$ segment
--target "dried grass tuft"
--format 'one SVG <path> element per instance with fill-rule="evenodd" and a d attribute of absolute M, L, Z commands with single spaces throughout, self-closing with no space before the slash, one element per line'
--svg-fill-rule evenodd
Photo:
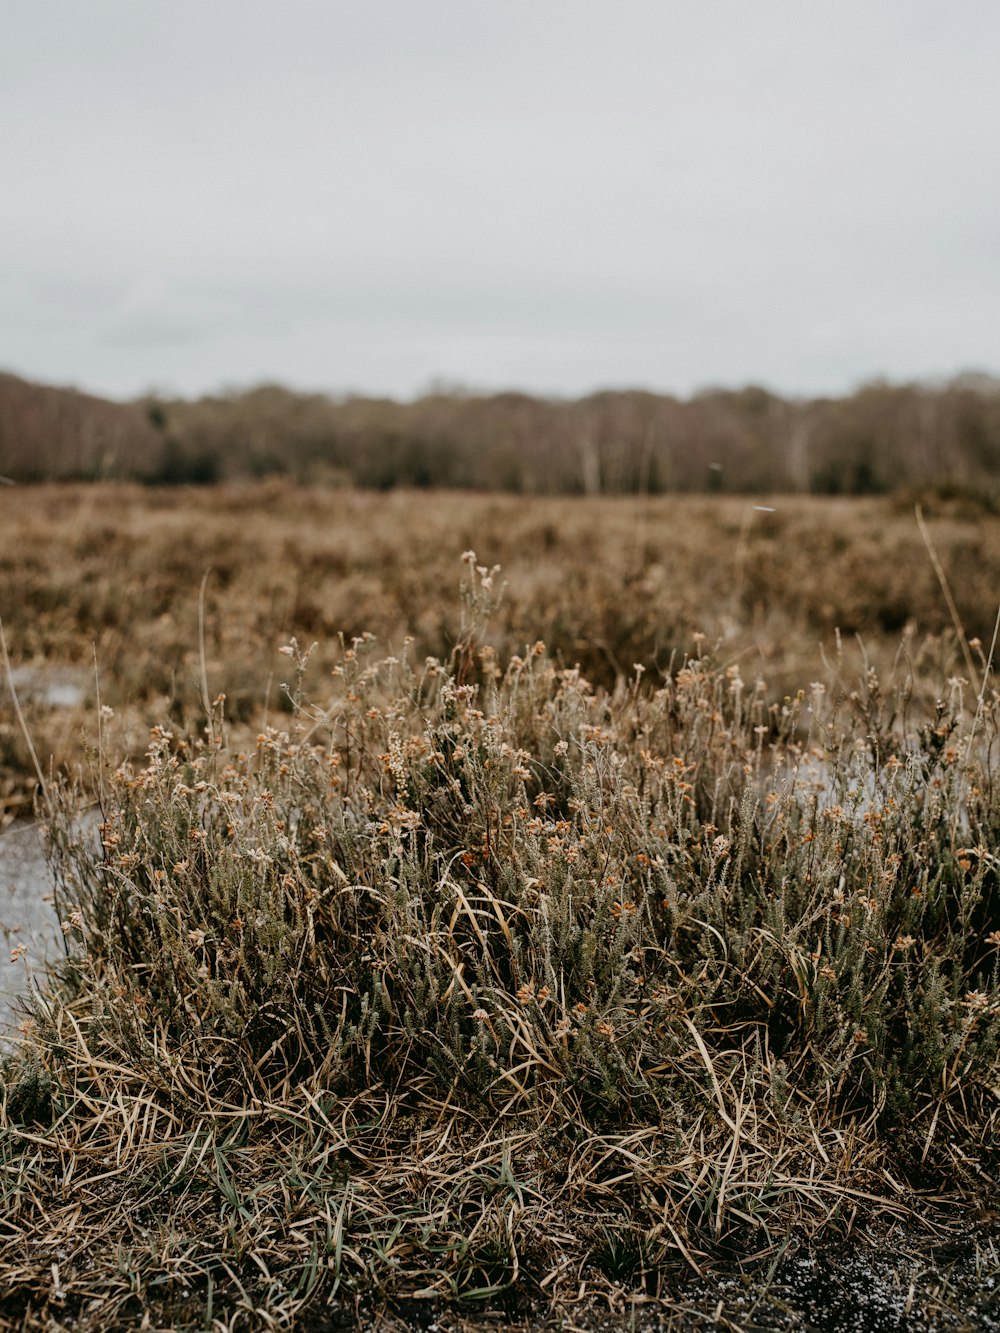
<path fill-rule="evenodd" d="M 604 693 L 536 645 L 502 662 L 483 634 L 497 589 L 473 558 L 466 577 L 462 637 L 449 659 L 382 656 L 370 635 L 340 644 L 329 698 L 310 679 L 310 654 L 286 643 L 288 712 L 244 753 L 228 748 L 218 699 L 200 736 L 154 727 L 145 760 L 106 771 L 99 847 L 73 835 L 67 787 L 51 830 L 68 950 L 1 1077 L 0 1314 L 29 1326 L 126 1327 L 146 1313 L 156 1326 L 281 1327 L 380 1296 L 560 1311 L 589 1291 L 641 1291 L 668 1307 L 680 1273 L 701 1274 L 733 1250 L 781 1256 L 790 1233 L 805 1239 L 847 1234 L 860 1218 L 897 1218 L 985 1197 L 996 1188 L 1000 1053 L 1000 797 L 994 779 L 1000 697 L 983 695 L 971 720 L 958 679 L 945 683 L 934 715 L 914 721 L 872 669 L 849 696 L 821 684 L 771 703 L 765 683 L 699 654 L 653 680 L 641 671 Z"/>

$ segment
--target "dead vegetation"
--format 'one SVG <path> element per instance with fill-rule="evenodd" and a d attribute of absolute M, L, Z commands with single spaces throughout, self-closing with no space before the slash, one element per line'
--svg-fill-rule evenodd
<path fill-rule="evenodd" d="M 520 630 L 516 558 L 505 612 L 497 609 L 500 575 L 468 558 L 462 602 L 436 604 L 435 631 L 452 639 L 439 655 L 400 635 L 389 653 L 370 635 L 282 648 L 266 721 L 246 745 L 215 694 L 219 644 L 205 651 L 205 712 L 154 726 L 141 762 L 97 751 L 89 786 L 103 808 L 99 846 L 71 835 L 71 789 L 53 789 L 53 852 L 69 956 L 34 1009 L 3 1076 L 2 1313 L 22 1326 L 128 1327 L 145 1315 L 158 1327 L 317 1326 L 371 1299 L 477 1303 L 556 1319 L 596 1293 L 619 1311 L 628 1292 L 676 1312 L 682 1283 L 735 1253 L 780 1257 L 787 1245 L 844 1236 L 878 1218 L 926 1222 L 986 1208 L 996 1193 L 1000 1120 L 1000 798 L 995 780 L 1000 702 L 991 684 L 988 646 L 969 649 L 976 681 L 961 677 L 954 637 L 920 647 L 916 630 L 890 677 L 871 659 L 850 685 L 837 654 L 798 690 L 775 693 L 758 633 L 772 609 L 746 613 L 757 560 L 745 508 L 683 509 L 668 538 L 654 522 L 637 538 L 634 506 L 566 516 L 564 525 L 593 557 L 535 570 L 539 624 L 599 614 L 575 597 L 614 588 L 596 553 L 640 541 L 677 552 L 678 595 L 693 613 L 723 614 L 683 586 L 685 542 L 708 515 L 741 562 L 699 554 L 744 620 L 720 658 L 703 636 L 648 651 L 601 690 L 574 663 Z M 405 535 L 410 561 L 429 534 L 466 536 L 450 497 Z M 519 550 L 517 524 L 540 518 L 482 499 L 477 521 Z M 879 509 L 848 512 L 859 542 L 904 540 Z M 278 492 L 257 533 L 266 552 L 274 524 L 302 494 Z M 391 512 L 367 528 L 386 582 Z M 169 508 L 157 518 L 180 550 L 193 519 Z M 782 519 L 796 533 L 816 532 L 822 510 L 802 507 Z M 771 665 L 791 671 L 797 649 L 771 643 Z M 234 573 L 229 613 L 254 605 Z M 240 528 L 235 494 L 224 520 Z"/>
<path fill-rule="evenodd" d="M 695 633 L 724 661 L 765 677 L 775 699 L 831 670 L 846 693 L 867 664 L 911 680 L 916 700 L 926 707 L 957 658 L 952 621 L 910 506 L 887 500 L 782 498 L 757 505 L 743 498 L 555 499 L 435 493 L 306 490 L 271 481 L 255 487 L 156 491 L 113 485 L 0 489 L 0 609 L 16 671 L 38 674 L 29 712 L 38 749 L 71 766 L 96 739 L 96 694 L 118 713 L 115 743 L 141 755 L 148 727 L 162 721 L 190 730 L 204 711 L 198 646 L 203 633 L 211 690 L 226 693 L 229 723 L 251 735 L 282 705 L 273 646 L 292 635 L 318 645 L 315 667 L 329 670 L 337 637 L 372 632 L 396 651 L 411 634 L 416 655 L 447 655 L 460 634 L 454 591 L 455 559 L 470 546 L 502 565 L 506 594 L 492 626 L 492 641 L 503 658 L 542 638 L 555 659 L 607 687 L 641 663 L 651 679 L 695 650 Z M 932 497 L 924 509 L 967 636 L 989 641 L 1000 579 L 1000 526 L 984 511 Z M 30 810 L 34 772 L 5 686 L 0 682 L 0 817 Z M 84 696 L 82 708 L 46 707 L 44 684 L 59 671 L 72 672 Z M 203 617 L 199 624 L 199 592 L 204 578 Z"/>

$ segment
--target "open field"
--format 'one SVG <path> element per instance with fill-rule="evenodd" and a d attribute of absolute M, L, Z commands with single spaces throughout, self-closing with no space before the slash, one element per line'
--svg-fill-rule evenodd
<path fill-rule="evenodd" d="M 738 662 L 747 678 L 764 677 L 769 697 L 778 698 L 818 678 L 850 692 L 865 661 L 897 679 L 911 677 L 926 699 L 962 660 L 946 604 L 910 505 L 883 499 L 761 499 L 719 498 L 555 499 L 416 492 L 308 491 L 273 482 L 254 487 L 154 491 L 122 484 L 0 489 L 0 612 L 38 749 L 69 764 L 96 740 L 95 694 L 117 710 L 115 742 L 144 750 L 147 726 L 165 720 L 194 727 L 203 709 L 199 638 L 203 628 L 208 690 L 225 693 L 228 722 L 253 729 L 282 705 L 280 642 L 319 642 L 313 669 L 321 676 L 334 661 L 338 634 L 374 633 L 392 651 L 411 634 L 415 656 L 446 655 L 460 634 L 456 571 L 459 553 L 473 547 L 487 564 L 501 563 L 506 593 L 491 626 L 491 641 L 504 658 L 541 638 L 559 663 L 579 666 L 594 684 L 608 685 L 640 663 L 655 675 L 694 650 L 697 632 L 725 663 Z M 967 635 L 989 642 L 1000 584 L 1000 521 L 968 503 L 927 504 L 927 518 Z M 33 769 L 4 687 L 0 682 L 0 816 L 23 809 Z M 79 688 L 84 708 L 45 707 L 52 683 Z M 199 591 L 204 577 L 204 614 L 199 625 Z"/>
<path fill-rule="evenodd" d="M 1000 1107 L 1000 704 L 988 663 L 1000 585 L 1000 524 L 973 506 L 925 505 L 926 536 L 910 507 L 884 500 L 685 498 L 578 500 L 301 490 L 274 485 L 184 492 L 89 486 L 0 490 L 0 613 L 34 745 L 72 775 L 46 790 L 68 956 L 35 1006 L 0 1081 L 0 1327 L 156 1328 L 330 1327 L 384 1307 L 445 1321 L 480 1308 L 539 1326 L 790 1328 L 810 1250 L 875 1239 L 937 1254 L 880 1271 L 888 1302 L 871 1328 L 995 1328 Z M 9 699 L 0 718 L 9 814 L 32 792 L 31 762 Z M 100 843 L 74 838 L 70 820 L 82 796 L 101 805 Z M 747 1255 L 756 1276 L 726 1287 L 713 1274 Z M 83 692 L 77 708 L 45 702 L 45 681 Z"/>

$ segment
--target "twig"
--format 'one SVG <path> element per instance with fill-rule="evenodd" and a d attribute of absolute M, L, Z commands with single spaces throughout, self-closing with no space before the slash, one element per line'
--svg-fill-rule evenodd
<path fill-rule="evenodd" d="M 207 582 L 211 572 L 211 568 L 207 568 L 202 578 L 199 595 L 199 645 L 201 685 L 203 705 L 206 713 L 210 745 L 215 743 L 214 722 L 208 684 L 205 645 L 205 595 Z"/>
<path fill-rule="evenodd" d="M 0 617 L 0 647 L 2 653 L 6 676 L 18 720 L 28 748 L 49 814 L 53 814 L 53 807 L 44 775 L 39 761 L 18 699 L 3 626 L 2 617 Z"/>
<path fill-rule="evenodd" d="M 92 642 L 92 647 L 94 663 L 96 707 L 97 711 L 98 737 L 98 767 L 99 801 L 102 817 L 104 819 L 106 806 L 105 799 L 104 772 L 105 751 L 103 729 L 103 713 L 101 700 L 99 670 L 96 646 L 96 642 Z"/>
<path fill-rule="evenodd" d="M 922 513 L 921 505 L 917 503 L 914 508 L 918 526 L 946 601 L 972 683 L 978 687 L 978 674 L 976 670 L 963 626 L 947 580 L 945 572 L 938 556 Z"/>
<path fill-rule="evenodd" d="M 968 763 L 971 753 L 975 733 L 982 716 L 986 688 L 991 669 L 998 636 L 1000 629 L 1000 604 L 998 609 L 988 656 L 986 660 L 982 682 L 978 697 L 976 712 L 970 732 L 966 756 L 966 763 Z"/>

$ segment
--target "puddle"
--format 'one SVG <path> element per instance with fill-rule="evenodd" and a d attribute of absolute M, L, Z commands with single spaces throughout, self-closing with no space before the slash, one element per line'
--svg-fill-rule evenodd
<path fill-rule="evenodd" d="M 47 959 L 54 959 L 62 949 L 62 935 L 52 902 L 53 878 L 45 857 L 43 824 L 33 823 L 15 826 L 0 837 L 0 1041 L 8 1039 L 20 1020 L 16 1000 L 28 991 L 32 976 L 43 971 Z"/>
<path fill-rule="evenodd" d="M 64 667 L 34 666 L 21 666 L 13 669 L 11 675 L 18 700 L 23 706 L 27 704 L 41 705 L 53 708 L 73 708 L 82 705 L 86 699 L 89 680 L 88 673 L 80 669 Z"/>

